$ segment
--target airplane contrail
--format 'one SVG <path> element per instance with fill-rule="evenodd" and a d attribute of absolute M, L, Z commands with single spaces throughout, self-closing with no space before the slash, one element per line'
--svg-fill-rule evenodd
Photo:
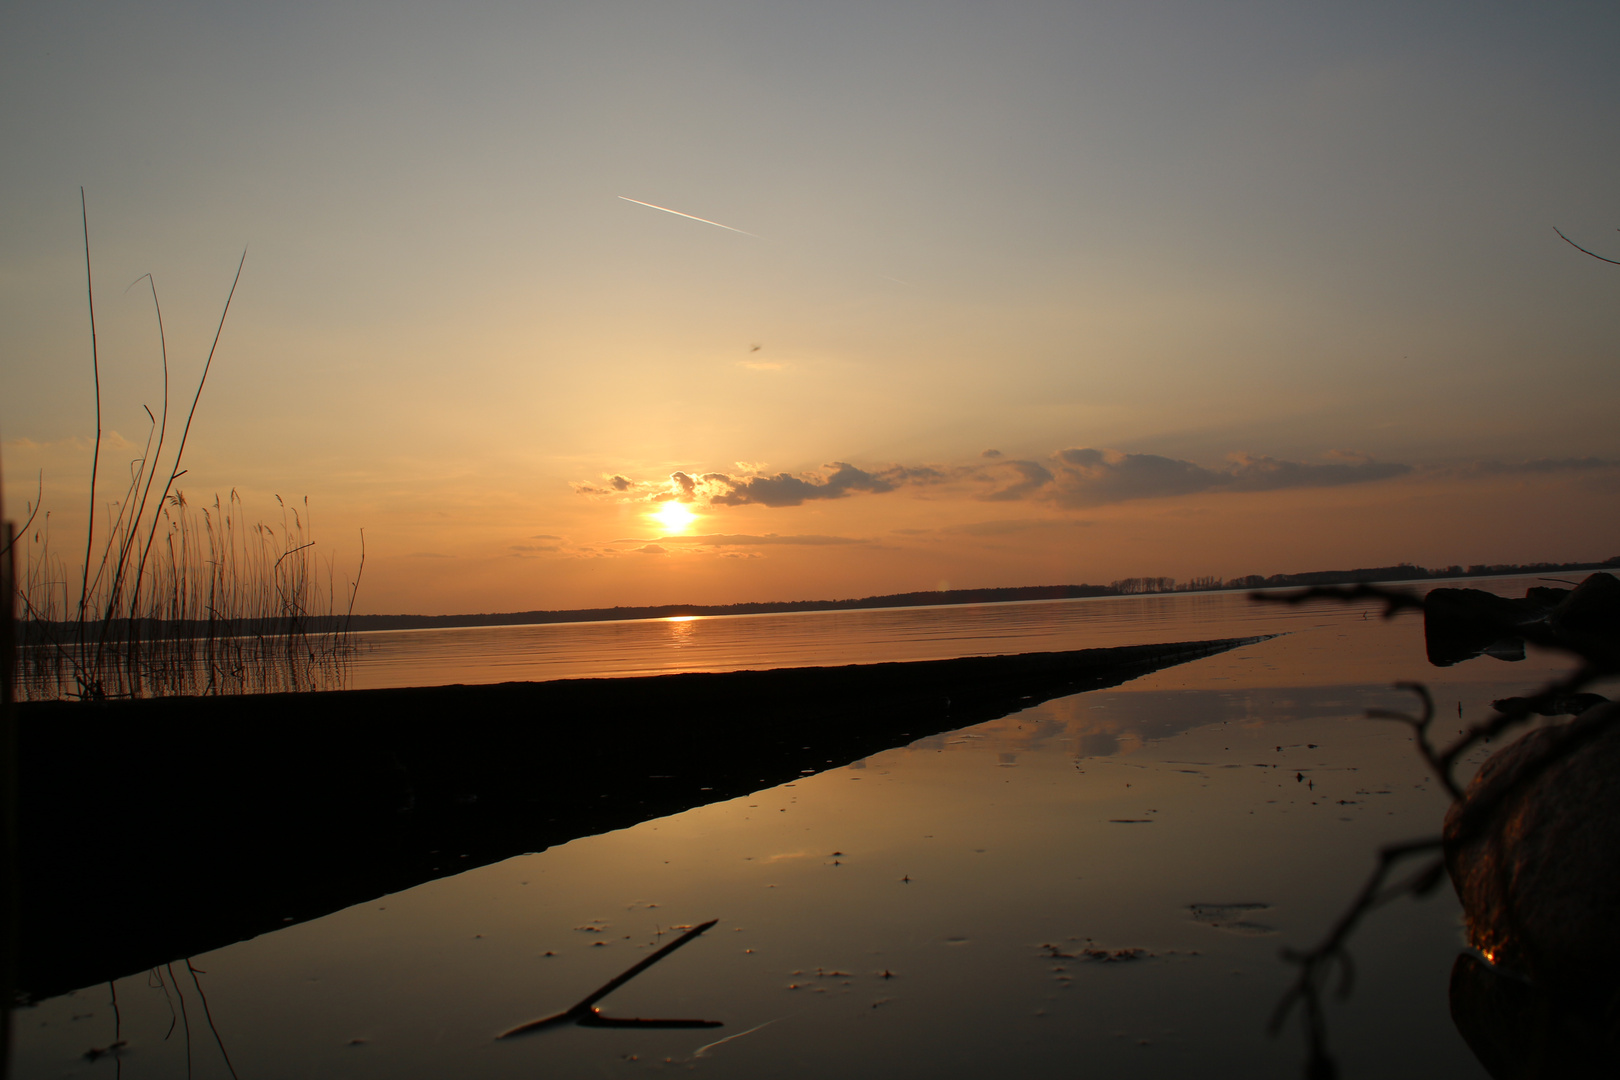
<path fill-rule="evenodd" d="M 679 211 L 620 195 L 619 199 L 679 216 L 716 226 L 729 231 L 760 238 L 757 234 L 734 228 L 718 222 L 688 214 Z"/>

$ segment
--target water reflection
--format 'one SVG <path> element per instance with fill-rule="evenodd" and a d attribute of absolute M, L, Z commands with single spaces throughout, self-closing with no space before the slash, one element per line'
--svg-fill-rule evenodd
<path fill-rule="evenodd" d="M 1329 617 L 1322 612 L 1252 605 L 1243 593 L 1185 593 L 1176 595 L 715 617 L 690 616 L 653 620 L 358 633 L 348 684 L 355 688 L 658 674 L 681 671 L 715 671 L 935 659 L 1280 633 L 1325 625 Z"/>
<path fill-rule="evenodd" d="M 1413 757 L 1405 730 L 1357 719 L 1366 706 L 1399 704 L 1387 685 L 1421 671 L 1422 622 L 1362 620 L 1358 611 L 1322 611 L 1294 622 L 1301 632 L 1146 676 L 1117 688 L 1047 701 L 993 720 L 864 750 L 848 767 L 829 769 L 794 742 L 794 772 L 708 804 L 478 867 L 199 956 L 215 1017 L 242 1075 L 469 1076 L 636 1076 L 677 1067 L 736 1077 L 832 1072 L 860 1077 L 989 1075 L 1297 1076 L 1298 1037 L 1266 1040 L 1263 1022 L 1291 973 L 1275 960 L 1278 944 L 1311 941 L 1356 888 L 1378 843 L 1433 829 L 1447 802 Z M 1357 941 L 1358 994 L 1332 1016 L 1345 1076 L 1414 1077 L 1483 1075 L 1448 1014 L 1448 976 L 1459 940 L 1456 903 L 1440 897 L 1382 912 Z M 569 1002 L 669 943 L 671 926 L 722 917 L 700 942 L 614 993 L 615 1015 L 723 1017 L 731 1042 L 698 1032 L 563 1028 L 539 1040 L 491 1041 L 514 1020 Z M 103 991 L 53 998 L 20 1015 L 18 1076 L 56 1076 L 93 1068 L 80 1055 L 107 1042 L 114 1022 Z M 1443 712 L 1473 715 L 1560 665 L 1533 651 L 1523 665 L 1465 664 L 1429 673 Z M 138 975 L 117 982 L 130 1059 L 159 1076 L 184 1069 L 162 994 Z M 625 741 L 581 716 L 574 723 L 616 752 Z M 104 905 L 130 886 L 87 885 Z"/>
<path fill-rule="evenodd" d="M 222 945 L 438 877 L 810 775 L 933 732 L 946 730 L 1233 647 L 1220 643 L 887 665 L 371 692 L 301 698 L 255 697 L 107 703 L 89 711 L 67 703 L 30 704 L 22 713 L 23 917 L 29 928 L 20 956 L 20 986 L 40 998 Z M 184 786 L 154 788 L 147 777 L 165 767 L 188 776 Z M 112 903 L 95 886 L 109 878 L 122 886 Z M 248 761 L 224 752 L 252 748 Z"/>

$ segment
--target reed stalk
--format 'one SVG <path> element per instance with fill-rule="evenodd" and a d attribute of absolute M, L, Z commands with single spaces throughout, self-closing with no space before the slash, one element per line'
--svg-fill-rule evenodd
<path fill-rule="evenodd" d="M 144 406 L 151 426 L 120 497 L 101 508 L 96 497 L 103 422 L 87 214 L 81 189 L 97 424 L 92 463 L 84 561 L 75 576 L 52 549 L 49 511 L 38 528 L 32 527 L 41 505 L 35 501 L 14 546 L 22 547 L 17 595 L 22 614 L 16 688 L 21 699 L 129 697 L 307 690 L 342 686 L 352 648 L 348 628 L 361 573 L 350 583 L 346 613 L 336 616 L 335 569 L 329 559 L 323 584 L 306 496 L 301 513 L 276 496 L 282 510 L 279 528 L 260 523 L 246 529 L 241 498 L 234 489 L 226 501 L 194 509 L 179 485 L 188 438 L 244 267 L 245 249 L 231 285 L 177 445 L 165 464 L 171 375 L 157 282 L 149 273 L 135 280 L 149 283 L 157 323 L 163 375 L 161 415 Z M 76 607 L 69 607 L 69 584 L 76 575 L 81 586 Z"/>

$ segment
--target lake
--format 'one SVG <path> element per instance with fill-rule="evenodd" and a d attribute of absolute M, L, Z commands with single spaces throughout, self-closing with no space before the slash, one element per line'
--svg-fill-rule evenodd
<path fill-rule="evenodd" d="M 1237 1076 L 1300 1076 L 1305 1053 L 1297 1021 L 1271 1039 L 1265 1021 L 1293 974 L 1278 950 L 1314 944 L 1366 877 L 1379 844 L 1436 832 L 1447 801 L 1422 768 L 1403 726 L 1360 718 L 1366 708 L 1410 705 L 1393 681 L 1419 679 L 1431 686 L 1449 733 L 1565 666 L 1535 650 L 1520 664 L 1481 658 L 1440 670 L 1425 663 L 1420 616 L 1383 620 L 1367 605 L 1275 607 L 1233 592 L 1024 603 L 364 634 L 349 677 L 356 687 L 841 664 L 1274 634 L 1269 640 L 869 756 L 789 783 L 446 877 L 256 938 L 35 1004 L 14 1014 L 16 1076 L 636 1077 L 676 1072 L 718 1077 Z M 1350 998 L 1328 1004 L 1330 1042 L 1346 1077 L 1485 1076 L 1449 1019 L 1446 983 L 1462 941 L 1456 900 L 1448 889 L 1375 912 L 1351 944 L 1359 978 Z M 713 919 L 719 923 L 600 1002 L 609 1016 L 702 1018 L 724 1023 L 713 1029 L 562 1028 L 498 1043 L 500 1031 L 565 1009 L 690 926 Z M 1520 596 L 1531 578 L 1462 583 Z"/>

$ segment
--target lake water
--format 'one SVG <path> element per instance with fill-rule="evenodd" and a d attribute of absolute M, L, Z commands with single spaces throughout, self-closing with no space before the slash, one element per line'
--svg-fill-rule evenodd
<path fill-rule="evenodd" d="M 1399 725 L 1360 719 L 1365 708 L 1407 706 L 1394 680 L 1427 681 L 1452 731 L 1564 667 L 1559 658 L 1534 652 L 1521 664 L 1482 658 L 1441 670 L 1426 665 L 1419 616 L 1382 620 L 1366 606 L 1278 607 L 1213 593 L 961 607 L 368 634 L 352 671 L 353 686 L 411 685 L 917 659 L 1262 634 L 1281 636 L 1103 690 L 1060 699 L 984 724 L 912 743 L 787 784 L 443 878 L 280 931 L 40 1003 L 15 1014 L 17 1077 L 634 1077 L 683 1074 L 718 1077 L 1300 1076 L 1305 1053 L 1297 1022 L 1270 1039 L 1264 1022 L 1293 974 L 1277 951 L 1314 943 L 1364 879 L 1379 844 L 1435 832 L 1446 805 Z M 1448 1016 L 1447 975 L 1461 945 L 1458 909 L 1449 889 L 1376 912 L 1352 942 L 1359 978 L 1351 998 L 1328 1004 L 1330 1042 L 1346 1077 L 1484 1077 Z M 564 1028 L 500 1043 L 492 1037 L 515 1024 L 561 1011 L 690 925 L 717 918 L 719 924 L 600 1002 L 608 1015 L 698 1017 L 724 1022 L 714 1030 Z M 1533 581 L 1496 579 L 1467 584 L 1517 596 Z M 1142 951 L 1116 963 L 1086 960 L 1085 949 Z"/>
<path fill-rule="evenodd" d="M 935 659 L 1284 633 L 1328 625 L 1343 619 L 1344 611 L 1252 603 L 1242 591 L 989 604 L 517 626 L 357 633 L 347 684 L 354 688 L 650 675 L 684 671 L 720 671 Z"/>

